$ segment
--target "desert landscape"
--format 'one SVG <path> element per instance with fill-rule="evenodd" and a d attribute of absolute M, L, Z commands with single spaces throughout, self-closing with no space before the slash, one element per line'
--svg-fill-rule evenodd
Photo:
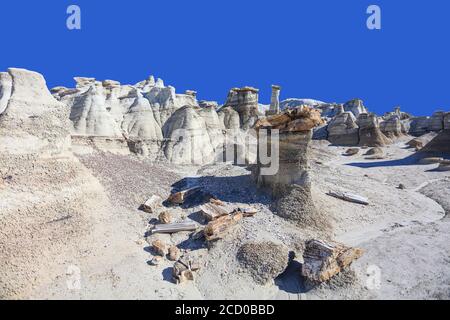
<path fill-rule="evenodd" d="M 450 109 L 437 111 L 424 118 L 402 112 L 399 106 L 384 115 L 375 115 L 359 98 L 340 104 L 301 98 L 281 99 L 282 88 L 276 85 L 260 90 L 273 90 L 270 105 L 259 102 L 259 90 L 253 87 L 233 88 L 224 95 L 224 103 L 199 100 L 194 89 L 178 94 L 175 88 L 152 76 L 134 85 L 124 85 L 116 81 L 75 76 L 74 88 L 59 87 L 48 89 L 43 75 L 33 71 L 12 68 L 0 73 L 0 299 L 154 299 L 158 300 L 225 299 L 295 300 L 330 299 L 450 299 Z M 277 169 L 272 172 L 264 159 L 263 145 L 268 148 Z M 266 140 L 262 138 L 264 132 L 277 135 Z"/>

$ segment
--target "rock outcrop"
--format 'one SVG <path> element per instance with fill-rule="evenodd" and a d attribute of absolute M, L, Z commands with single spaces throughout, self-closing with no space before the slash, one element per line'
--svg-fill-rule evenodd
<path fill-rule="evenodd" d="M 362 100 L 358 99 L 354 99 L 345 103 L 343 107 L 345 112 L 352 112 L 355 117 L 357 118 L 360 114 L 364 113 L 368 113 L 368 111 L 364 105 Z"/>
<path fill-rule="evenodd" d="M 234 110 L 238 112 L 240 119 L 240 127 L 245 130 L 251 128 L 256 122 L 258 118 L 259 110 L 258 102 L 259 98 L 259 90 L 251 87 L 244 87 L 242 88 L 234 88 L 230 90 L 227 100 L 224 106 L 233 108 Z"/>
<path fill-rule="evenodd" d="M 340 145 L 349 146 L 358 145 L 359 141 L 359 127 L 354 116 L 352 112 L 343 112 L 335 117 L 328 125 L 328 140 L 332 143 L 336 145 Z"/>
<path fill-rule="evenodd" d="M 431 123 L 430 117 L 416 117 L 411 119 L 410 123 L 410 127 L 409 134 L 413 135 L 414 136 L 420 136 L 429 132 L 430 131 Z"/>
<path fill-rule="evenodd" d="M 380 129 L 383 134 L 387 137 L 392 139 L 393 138 L 397 138 L 402 136 L 404 131 L 400 117 L 397 115 L 392 115 L 387 119 L 381 122 L 380 125 Z"/>
<path fill-rule="evenodd" d="M 167 160 L 175 164 L 191 164 L 200 165 L 209 163 L 215 160 L 215 149 L 212 144 L 209 135 L 205 119 L 201 116 L 199 108 L 189 106 L 185 106 L 176 111 L 163 126 L 163 133 L 166 140 L 164 147 L 164 154 Z M 220 123 L 217 120 L 217 125 Z"/>
<path fill-rule="evenodd" d="M 426 153 L 434 153 L 441 154 L 450 155 L 450 112 L 446 112 L 448 113 L 443 114 L 443 130 L 432 140 L 420 151 Z"/>
<path fill-rule="evenodd" d="M 160 141 L 163 139 L 161 127 L 159 125 L 156 121 L 154 117 L 153 111 L 150 104 L 148 100 L 144 98 L 140 92 L 137 92 L 135 100 L 125 115 L 122 123 L 122 127 L 123 131 L 127 133 L 128 137 L 135 139 L 152 140 L 156 141 Z"/>
<path fill-rule="evenodd" d="M 70 146 L 70 130 L 69 111 L 67 107 L 55 100 L 47 88 L 45 80 L 40 74 L 22 69 L 10 68 L 7 73 L 1 73 L 0 93 L 2 92 L 1 104 L 3 111 L 0 117 L 0 153 L 19 154 L 36 154 L 49 157 L 65 153 Z"/>
<path fill-rule="evenodd" d="M 76 135 L 93 136 L 121 137 L 121 131 L 118 124 L 107 109 L 106 101 L 103 91 L 102 93 L 103 87 L 98 87 L 93 83 L 88 90 L 75 97 L 71 109 L 70 119 L 73 123 L 74 131 L 72 132 Z"/>
<path fill-rule="evenodd" d="M 359 146 L 377 147 L 384 146 L 392 142 L 381 132 L 378 119 L 375 114 L 371 113 L 372 114 L 362 113 L 357 119 L 357 123 L 359 127 Z"/>

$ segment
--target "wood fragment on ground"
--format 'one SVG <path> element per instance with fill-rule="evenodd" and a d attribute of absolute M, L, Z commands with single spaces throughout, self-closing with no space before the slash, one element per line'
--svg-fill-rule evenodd
<path fill-rule="evenodd" d="M 178 192 L 171 194 L 167 200 L 169 203 L 179 205 L 183 204 L 188 197 L 195 193 L 200 191 L 201 189 L 201 187 L 196 187 Z"/>
<path fill-rule="evenodd" d="M 302 275 L 312 282 L 319 283 L 327 281 L 345 269 L 355 260 L 361 257 L 364 253 L 362 249 L 349 247 L 337 242 L 327 242 L 319 240 L 311 240 L 306 243 L 306 247 L 303 255 L 304 261 L 302 268 Z"/>
<path fill-rule="evenodd" d="M 364 205 L 369 205 L 368 199 L 364 197 L 359 195 L 346 192 L 342 192 L 330 191 L 327 194 L 327 195 L 346 201 Z"/>
<path fill-rule="evenodd" d="M 212 221 L 205 227 L 204 231 L 205 237 L 207 241 L 213 241 L 221 239 L 225 236 L 227 232 L 230 228 L 238 223 L 244 217 L 242 212 L 235 212 L 235 213 L 228 215 L 220 217 L 217 219 Z"/>
<path fill-rule="evenodd" d="M 192 222 L 183 222 L 181 223 L 176 223 L 168 224 L 156 225 L 151 231 L 152 234 L 163 233 L 175 233 L 185 231 L 196 231 L 197 229 L 197 224 Z"/>
<path fill-rule="evenodd" d="M 210 202 L 200 206 L 200 213 L 204 216 L 207 221 L 212 221 L 217 219 L 223 216 L 230 214 L 232 211 L 228 205 L 224 204 L 225 203 L 219 204 L 220 203 L 213 201 L 215 202 Z"/>

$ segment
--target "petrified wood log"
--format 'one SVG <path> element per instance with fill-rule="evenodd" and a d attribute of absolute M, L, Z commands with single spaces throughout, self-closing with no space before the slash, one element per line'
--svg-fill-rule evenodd
<path fill-rule="evenodd" d="M 175 194 L 170 195 L 167 201 L 172 204 L 176 204 L 180 205 L 184 203 L 187 198 L 195 193 L 200 191 L 201 189 L 200 187 L 196 187 L 194 188 L 193 188 L 174 193 Z"/>
<path fill-rule="evenodd" d="M 213 241 L 221 239 L 225 236 L 229 228 L 237 224 L 243 217 L 243 212 L 237 212 L 232 214 L 223 216 L 216 219 L 212 221 L 205 227 L 204 231 L 205 237 L 207 241 Z"/>
<path fill-rule="evenodd" d="M 177 223 L 169 224 L 157 225 L 151 230 L 152 234 L 163 233 L 174 233 L 184 231 L 195 231 L 197 228 L 197 224 L 196 224 L 192 222 L 185 222 L 181 223 Z"/>
<path fill-rule="evenodd" d="M 327 281 L 350 265 L 355 260 L 359 258 L 363 255 L 363 250 L 359 248 L 352 248 L 336 242 L 326 242 L 318 240 L 311 240 L 306 243 L 306 247 L 303 255 L 304 261 L 302 269 L 302 275 L 312 282 L 319 283 Z"/>
<path fill-rule="evenodd" d="M 200 207 L 200 211 L 207 221 L 212 221 L 229 214 L 233 211 L 229 206 L 223 203 L 221 204 L 217 202 L 211 202 L 205 204 Z"/>

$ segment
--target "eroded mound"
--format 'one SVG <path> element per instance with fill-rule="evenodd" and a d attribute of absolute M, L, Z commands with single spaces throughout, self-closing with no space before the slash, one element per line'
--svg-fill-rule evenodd
<path fill-rule="evenodd" d="M 272 242 L 252 242 L 242 245 L 237 254 L 237 258 L 242 267 L 244 267 L 252 276 L 257 283 L 264 285 L 278 276 L 287 268 L 289 260 L 289 253 L 287 248 L 282 245 L 279 245 Z"/>

